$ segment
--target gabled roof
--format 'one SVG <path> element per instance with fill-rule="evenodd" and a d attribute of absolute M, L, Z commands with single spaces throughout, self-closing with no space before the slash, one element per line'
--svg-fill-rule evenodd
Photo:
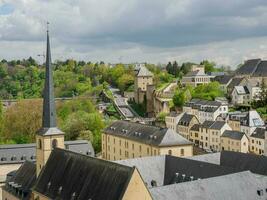
<path fill-rule="evenodd" d="M 205 179 L 170 185 L 161 187 L 154 187 L 150 189 L 153 199 L 162 200 L 173 200 L 175 199 L 192 200 L 198 199 L 203 200 L 235 200 L 240 199 L 245 200 L 258 199 L 262 199 L 267 195 L 259 196 L 257 191 L 262 191 L 263 195 L 265 193 L 267 178 L 265 177 L 260 177 L 248 171 L 244 171 L 246 172 L 242 172 L 221 176 Z"/>
<path fill-rule="evenodd" d="M 61 149 L 54 149 L 52 152 L 45 166 L 41 172 L 37 180 L 33 190 L 51 199 L 96 199 L 94 200 L 108 199 L 113 200 L 122 199 L 123 196 L 131 178 L 135 168 L 122 165 L 99 159 L 87 156 Z"/>
<path fill-rule="evenodd" d="M 267 61 L 265 60 L 266 61 L 262 61 L 258 64 L 257 68 L 253 74 L 253 76 L 259 76 L 259 77 L 263 76 L 267 76 Z"/>
<path fill-rule="evenodd" d="M 249 94 L 249 90 L 248 90 L 247 86 L 236 86 L 235 85 L 234 90 L 236 90 L 237 94 L 242 95 Z"/>
<path fill-rule="evenodd" d="M 8 191 L 17 197 L 24 200 L 29 199 L 30 199 L 31 195 L 31 189 L 34 184 L 36 180 L 36 167 L 35 163 L 27 161 L 25 161 L 16 172 L 14 172 L 12 176 L 6 183 L 4 190 Z M 22 196 L 23 193 L 23 198 Z"/>
<path fill-rule="evenodd" d="M 34 162 L 36 159 L 36 146 L 35 142 L 30 144 L 18 144 L 4 145 L 0 145 L 0 165 L 2 164 L 17 163 L 22 163 L 26 160 L 28 160 Z M 82 140 L 77 140 L 75 141 L 65 141 L 65 148 L 71 151 L 72 151 L 92 156 L 96 156 L 94 150 L 90 141 Z"/>
<path fill-rule="evenodd" d="M 201 125 L 199 124 L 195 124 L 191 127 L 190 131 L 199 131 L 199 129 Z"/>
<path fill-rule="evenodd" d="M 256 128 L 255 130 L 251 135 L 251 137 L 262 139 L 265 139 L 265 128 Z"/>
<path fill-rule="evenodd" d="M 121 120 L 115 122 L 104 130 L 104 133 L 113 135 L 125 138 L 147 144 L 155 146 L 176 146 L 189 144 L 193 144 L 188 140 L 184 138 L 180 135 L 173 131 L 172 129 L 162 128 L 154 126 L 137 123 L 126 121 Z"/>
<path fill-rule="evenodd" d="M 211 129 L 217 130 L 221 130 L 226 123 L 227 122 L 221 121 L 209 121 L 207 120 L 203 122 L 200 126 L 201 127 Z"/>
<path fill-rule="evenodd" d="M 252 60 L 247 60 L 240 68 L 236 70 L 236 74 L 247 75 L 252 75 L 255 71 L 257 67 L 257 66 L 261 61 L 261 59 L 250 59 Z"/>
<path fill-rule="evenodd" d="M 236 152 L 226 151 L 222 151 L 221 154 L 220 164 L 223 166 L 230 167 L 240 171 L 249 170 L 254 173 L 263 175 L 267 176 L 267 157 L 265 156 L 260 156 L 251 154 Z"/>
<path fill-rule="evenodd" d="M 194 77 L 201 76 L 205 76 L 210 77 L 202 71 L 198 70 L 195 71 L 191 71 L 187 73 L 184 77 Z"/>
<path fill-rule="evenodd" d="M 225 130 L 221 136 L 222 137 L 224 137 L 236 140 L 240 140 L 244 137 L 242 136 L 245 136 L 245 133 L 238 131 L 229 130 Z"/>
<path fill-rule="evenodd" d="M 179 120 L 178 124 L 181 125 L 185 126 L 189 126 L 190 122 L 192 121 L 195 116 L 190 114 L 184 113 L 180 120 Z"/>
<path fill-rule="evenodd" d="M 233 77 L 232 75 L 224 75 L 222 76 L 216 76 L 214 79 L 214 81 L 220 82 L 219 83 L 224 85 L 229 83 Z"/>
<path fill-rule="evenodd" d="M 238 86 L 241 82 L 243 79 L 244 78 L 233 78 L 230 83 L 230 84 L 226 87 L 230 90 L 234 88 L 234 86 Z"/>
<path fill-rule="evenodd" d="M 139 70 L 137 74 L 138 77 L 153 77 L 153 74 L 144 66 L 140 66 Z"/>

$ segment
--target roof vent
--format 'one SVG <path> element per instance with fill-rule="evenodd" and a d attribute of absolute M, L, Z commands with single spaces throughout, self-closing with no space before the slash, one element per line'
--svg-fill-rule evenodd
<path fill-rule="evenodd" d="M 180 177 L 179 176 L 179 173 L 175 173 L 176 178 Z"/>
<path fill-rule="evenodd" d="M 193 181 L 194 179 L 194 177 L 192 176 L 190 176 L 190 181 Z"/>
<path fill-rule="evenodd" d="M 76 196 L 76 195 L 75 191 L 72 195 L 71 200 L 74 200 Z"/>
<path fill-rule="evenodd" d="M 14 155 L 11 157 L 11 161 L 13 161 L 17 160 L 16 156 Z"/>
<path fill-rule="evenodd" d="M 62 191 L 62 186 L 60 186 L 58 190 L 58 195 L 60 195 Z"/>
<path fill-rule="evenodd" d="M 141 134 L 143 133 L 139 132 L 139 136 L 143 135 Z"/>
<path fill-rule="evenodd" d="M 150 135 L 150 139 L 153 139 L 153 135 Z"/>
<path fill-rule="evenodd" d="M 263 190 L 257 190 L 257 194 L 260 196 L 263 196 Z"/>
<path fill-rule="evenodd" d="M 186 175 L 184 174 L 182 174 L 183 181 L 185 181 L 185 179 Z"/>
<path fill-rule="evenodd" d="M 157 138 L 156 134 L 154 137 L 155 141 Z"/>
<path fill-rule="evenodd" d="M 157 187 L 157 182 L 154 180 L 151 181 L 151 186 L 153 187 Z"/>

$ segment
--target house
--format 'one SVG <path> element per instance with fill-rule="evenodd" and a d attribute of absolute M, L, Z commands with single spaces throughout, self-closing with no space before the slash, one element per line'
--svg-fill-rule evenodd
<path fill-rule="evenodd" d="M 228 86 L 231 82 L 233 78 L 233 76 L 231 75 L 221 75 L 223 76 L 218 76 L 214 77 L 213 81 L 217 81 L 220 85 L 221 90 L 225 92 L 223 93 L 227 93 L 227 88 Z"/>
<path fill-rule="evenodd" d="M 239 77 L 236 77 L 232 78 L 231 82 L 228 84 L 227 89 L 227 95 L 230 96 L 231 96 L 233 90 L 235 86 L 243 85 L 245 82 L 245 78 Z"/>
<path fill-rule="evenodd" d="M 137 70 L 137 72 L 135 77 L 134 86 L 134 90 L 135 94 L 134 96 L 135 102 L 140 104 L 144 102 L 146 94 L 147 88 L 148 85 L 152 85 L 153 83 L 153 75 L 144 65 L 140 65 Z"/>
<path fill-rule="evenodd" d="M 230 126 L 225 122 L 223 121 L 206 121 L 200 125 L 198 134 L 199 138 L 199 146 L 205 149 L 209 149 L 213 151 L 217 152 L 221 150 L 220 145 L 221 147 L 221 143 L 220 138 L 226 130 L 231 130 Z"/>
<path fill-rule="evenodd" d="M 249 140 L 245 133 L 243 132 L 229 130 L 225 130 L 221 136 L 221 150 L 233 151 L 237 152 L 248 153 L 249 151 Z"/>
<path fill-rule="evenodd" d="M 192 100 L 186 103 L 183 107 L 183 112 L 194 115 L 196 116 L 200 123 L 202 123 L 205 121 L 215 121 L 219 115 L 227 115 L 228 111 L 228 104 L 226 103 L 221 102 L 217 101 L 211 101 L 196 99 L 192 99 Z"/>
<path fill-rule="evenodd" d="M 110 160 L 117 160 L 140 157 L 147 156 L 165 155 L 167 154 L 177 156 L 193 156 L 193 143 L 181 136 L 171 129 L 164 128 L 148 125 L 126 121 L 120 121 L 115 122 L 105 129 L 102 135 L 102 155 L 103 159 Z"/>
<path fill-rule="evenodd" d="M 232 99 L 231 99 L 233 104 L 236 105 L 247 105 L 251 103 L 250 94 L 249 90 L 248 90 L 247 86 L 235 86 L 231 94 Z"/>
<path fill-rule="evenodd" d="M 190 132 L 189 132 L 192 126 L 196 124 L 199 124 L 199 121 L 195 115 L 184 113 L 182 117 L 180 119 L 177 126 L 177 133 L 178 133 L 184 137 L 188 139 L 190 138 Z"/>
<path fill-rule="evenodd" d="M 201 70 L 198 70 L 189 72 L 185 75 L 184 75 L 181 81 L 182 85 L 191 85 L 192 87 L 196 87 L 196 86 L 210 83 L 210 76 L 209 76 L 206 74 Z"/>
<path fill-rule="evenodd" d="M 240 131 L 246 133 L 246 135 L 250 136 L 255 130 L 257 128 L 265 127 L 264 126 L 264 122 L 262 118 L 260 117 L 259 113 L 255 110 L 251 110 L 247 112 L 242 112 L 238 111 L 229 113 L 227 118 L 226 120 L 227 122 L 233 130 Z"/>
<path fill-rule="evenodd" d="M 259 155 L 264 155 L 265 136 L 265 128 L 256 128 L 254 132 L 249 136 L 249 151 L 252 153 Z"/>
<path fill-rule="evenodd" d="M 169 128 L 175 131 L 177 130 L 177 125 L 179 121 L 183 115 L 185 113 L 170 112 L 165 118 L 166 129 L 167 128 Z"/>

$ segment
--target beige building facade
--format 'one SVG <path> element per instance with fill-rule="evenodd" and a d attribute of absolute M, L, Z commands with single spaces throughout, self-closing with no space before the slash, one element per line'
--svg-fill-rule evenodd
<path fill-rule="evenodd" d="M 102 137 L 102 158 L 108 160 L 122 160 L 132 158 L 143 157 L 147 156 L 170 155 L 181 157 L 185 157 L 193 155 L 193 144 L 172 130 L 166 128 L 164 129 L 157 127 L 135 123 L 123 121 L 119 121 L 114 123 L 103 132 Z"/>

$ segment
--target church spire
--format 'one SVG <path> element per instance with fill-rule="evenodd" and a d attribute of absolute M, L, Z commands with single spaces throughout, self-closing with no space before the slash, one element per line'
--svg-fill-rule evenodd
<path fill-rule="evenodd" d="M 43 106 L 43 116 L 42 127 L 45 128 L 51 128 L 56 127 L 56 113 L 55 106 L 54 93 L 53 76 L 52 72 L 51 55 L 50 48 L 49 33 L 48 26 L 47 29 L 47 40 L 46 59 L 46 63 L 45 82 Z M 47 23 L 47 27 L 48 25 L 50 23 Z"/>

